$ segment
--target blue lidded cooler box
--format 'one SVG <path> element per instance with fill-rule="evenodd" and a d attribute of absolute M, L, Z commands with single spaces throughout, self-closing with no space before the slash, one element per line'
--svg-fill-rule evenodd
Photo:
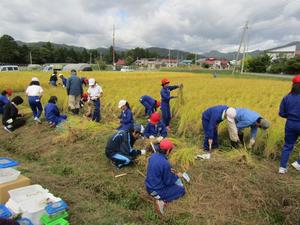
<path fill-rule="evenodd" d="M 0 218 L 10 218 L 12 215 L 8 208 L 4 205 L 2 204 L 0 204 Z"/>
<path fill-rule="evenodd" d="M 50 215 L 52 215 L 65 210 L 68 208 L 67 204 L 62 200 L 54 203 L 52 203 L 48 204 L 45 208 L 45 211 Z"/>
<path fill-rule="evenodd" d="M 22 218 L 16 221 L 21 225 L 33 225 L 33 223 L 28 219 L 26 218 Z"/>
<path fill-rule="evenodd" d="M 18 166 L 19 164 L 18 162 L 9 158 L 1 157 L 0 158 L 0 169 L 8 168 Z"/>

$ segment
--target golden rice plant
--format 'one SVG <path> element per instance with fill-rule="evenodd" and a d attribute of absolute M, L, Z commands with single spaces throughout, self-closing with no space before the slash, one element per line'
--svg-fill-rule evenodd
<path fill-rule="evenodd" d="M 264 153 L 266 157 L 274 157 L 274 155 L 279 155 L 284 134 L 284 119 L 279 118 L 278 113 L 279 105 L 282 97 L 288 93 L 291 86 L 289 81 L 249 78 L 238 78 L 222 76 L 214 79 L 210 74 L 203 74 L 160 72 L 133 72 L 129 73 L 107 72 L 81 72 L 77 75 L 89 78 L 94 77 L 98 83 L 102 86 L 104 93 L 101 103 L 103 117 L 110 123 L 117 125 L 119 121 L 118 117 L 120 110 L 117 106 L 119 99 L 126 99 L 131 105 L 135 118 L 140 117 L 143 113 L 143 107 L 139 101 L 140 97 L 146 94 L 152 96 L 156 99 L 160 99 L 160 80 L 165 77 L 169 78 L 171 82 L 170 85 L 178 84 L 182 83 L 185 88 L 176 90 L 171 95 L 178 95 L 178 98 L 171 100 L 171 107 L 173 114 L 172 126 L 176 132 L 175 136 L 197 139 L 201 139 L 202 135 L 201 116 L 202 112 L 207 108 L 216 105 L 225 104 L 232 107 L 248 108 L 258 112 L 272 123 L 265 140 L 261 138 L 260 133 L 258 139 L 258 143 L 263 140 L 265 148 Z M 14 73 L 0 73 L 0 85 L 2 89 L 10 88 L 14 89 L 16 93 L 24 96 L 24 92 L 30 81 L 33 76 L 38 77 L 45 92 L 41 102 L 45 105 L 52 94 L 58 96 L 58 106 L 63 112 L 67 112 L 68 101 L 65 89 L 61 86 L 55 87 L 51 87 L 48 82 L 51 73 L 39 72 L 18 72 Z M 95 128 L 80 122 L 74 126 L 83 127 L 83 129 L 93 130 Z M 145 125 L 147 121 L 141 118 L 138 120 L 143 121 Z M 224 124 L 219 131 L 226 129 Z M 68 78 L 69 74 L 64 72 L 64 75 Z M 28 106 L 26 101 L 23 108 Z"/>

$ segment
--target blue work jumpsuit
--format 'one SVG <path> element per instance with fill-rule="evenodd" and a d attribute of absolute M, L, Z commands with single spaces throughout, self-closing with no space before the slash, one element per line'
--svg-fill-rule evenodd
<path fill-rule="evenodd" d="M 122 111 L 120 117 L 119 115 L 121 125 L 118 128 L 118 130 L 128 130 L 133 127 L 134 122 L 133 117 L 133 115 L 130 109 L 128 107 L 126 110 Z"/>
<path fill-rule="evenodd" d="M 146 115 L 150 116 L 152 113 L 156 111 L 156 100 L 151 97 L 147 95 L 145 95 L 140 98 L 141 105 L 142 104 L 145 108 L 145 115 Z"/>
<path fill-rule="evenodd" d="M 280 164 L 280 167 L 286 168 L 290 155 L 293 150 L 293 149 L 298 137 L 300 136 L 300 94 L 289 94 L 283 98 L 280 105 L 279 115 L 282 117 L 288 119 L 286 120 L 285 129 L 285 143 L 283 147 L 282 152 Z M 297 161 L 299 165 L 300 163 L 300 157 L 298 157 Z"/>
<path fill-rule="evenodd" d="M 146 126 L 144 132 L 144 136 L 148 138 L 151 136 L 157 137 L 161 136 L 165 138 L 167 135 L 167 131 L 166 127 L 163 122 L 160 121 L 156 124 L 152 124 L 150 121 Z"/>
<path fill-rule="evenodd" d="M 65 115 L 60 115 L 59 109 L 58 108 L 56 104 L 52 103 L 48 103 L 45 107 L 45 116 L 48 122 L 50 122 L 56 125 L 57 125 L 67 119 L 67 116 Z"/>
<path fill-rule="evenodd" d="M 134 149 L 133 146 L 135 142 L 135 140 L 130 131 L 126 131 L 122 130 L 124 131 L 119 131 L 116 133 L 108 140 L 105 151 L 106 156 L 119 168 L 120 168 L 133 162 L 134 159 L 139 155 L 141 155 L 141 151 L 139 150 Z"/>
<path fill-rule="evenodd" d="M 168 126 L 170 125 L 171 118 L 170 103 L 170 99 L 171 99 L 174 97 L 170 96 L 170 94 L 171 91 L 176 89 L 180 87 L 176 85 L 174 86 L 166 86 L 162 88 L 160 93 L 161 95 L 161 103 L 162 119 L 165 125 Z"/>
<path fill-rule="evenodd" d="M 185 188 L 177 184 L 178 176 L 174 174 L 171 170 L 171 166 L 167 158 L 167 156 L 161 153 L 155 153 L 151 155 L 148 161 L 147 173 L 145 183 L 146 189 L 149 194 L 155 198 L 163 201 L 170 202 L 177 199 L 181 197 L 185 194 Z"/>
<path fill-rule="evenodd" d="M 204 142 L 203 144 L 204 150 L 208 151 L 209 149 L 209 145 L 208 140 L 211 139 L 213 140 L 212 148 L 218 148 L 218 124 L 222 122 L 224 119 L 225 112 L 228 108 L 228 106 L 224 105 L 219 105 L 207 109 L 207 110 L 202 113 L 202 125 L 204 133 Z"/>

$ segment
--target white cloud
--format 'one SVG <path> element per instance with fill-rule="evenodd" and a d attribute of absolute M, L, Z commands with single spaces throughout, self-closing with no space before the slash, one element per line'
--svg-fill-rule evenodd
<path fill-rule="evenodd" d="M 0 18 L 0 35 L 8 34 L 19 40 L 31 42 L 36 41 L 49 41 L 70 44 L 92 48 L 111 45 L 112 39 L 112 26 L 116 23 L 116 38 L 118 46 L 127 48 L 156 46 L 161 47 L 181 49 L 196 52 L 202 52 L 213 50 L 231 51 L 237 49 L 242 27 L 245 21 L 249 20 L 249 49 L 264 49 L 300 39 L 300 1 L 296 0 L 230 0 L 212 0 L 208 1 L 200 0 L 150 0 L 146 1 L 136 0 L 111 1 L 97 0 L 80 0 L 0 0 L 1 11 Z"/>

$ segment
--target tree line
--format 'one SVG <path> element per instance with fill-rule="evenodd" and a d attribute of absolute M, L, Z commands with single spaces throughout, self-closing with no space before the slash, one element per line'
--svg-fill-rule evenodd
<path fill-rule="evenodd" d="M 263 73 L 286 74 L 296 74 L 300 72 L 300 56 L 298 56 L 291 58 L 287 58 L 283 55 L 280 57 L 274 60 L 270 59 L 272 58 L 266 54 L 261 54 L 260 56 L 254 57 L 249 56 L 246 60 L 245 65 L 245 70 L 251 72 Z"/>
<path fill-rule="evenodd" d="M 113 48 L 112 46 L 106 51 L 102 53 L 96 49 L 92 49 L 80 48 L 80 50 L 72 48 L 60 47 L 55 47 L 52 43 L 48 42 L 40 46 L 36 46 L 18 45 L 14 38 L 8 35 L 3 35 L 0 39 L 0 64 L 30 64 L 30 55 L 33 64 L 58 63 L 89 63 L 92 58 L 92 63 L 98 62 L 100 61 L 107 64 L 112 64 L 113 60 Z M 119 59 L 124 59 L 127 65 L 132 64 L 136 59 L 143 58 L 148 58 L 159 57 L 158 54 L 149 52 L 149 50 L 141 48 L 135 48 L 130 50 L 121 52 L 115 52 L 115 63 Z"/>

